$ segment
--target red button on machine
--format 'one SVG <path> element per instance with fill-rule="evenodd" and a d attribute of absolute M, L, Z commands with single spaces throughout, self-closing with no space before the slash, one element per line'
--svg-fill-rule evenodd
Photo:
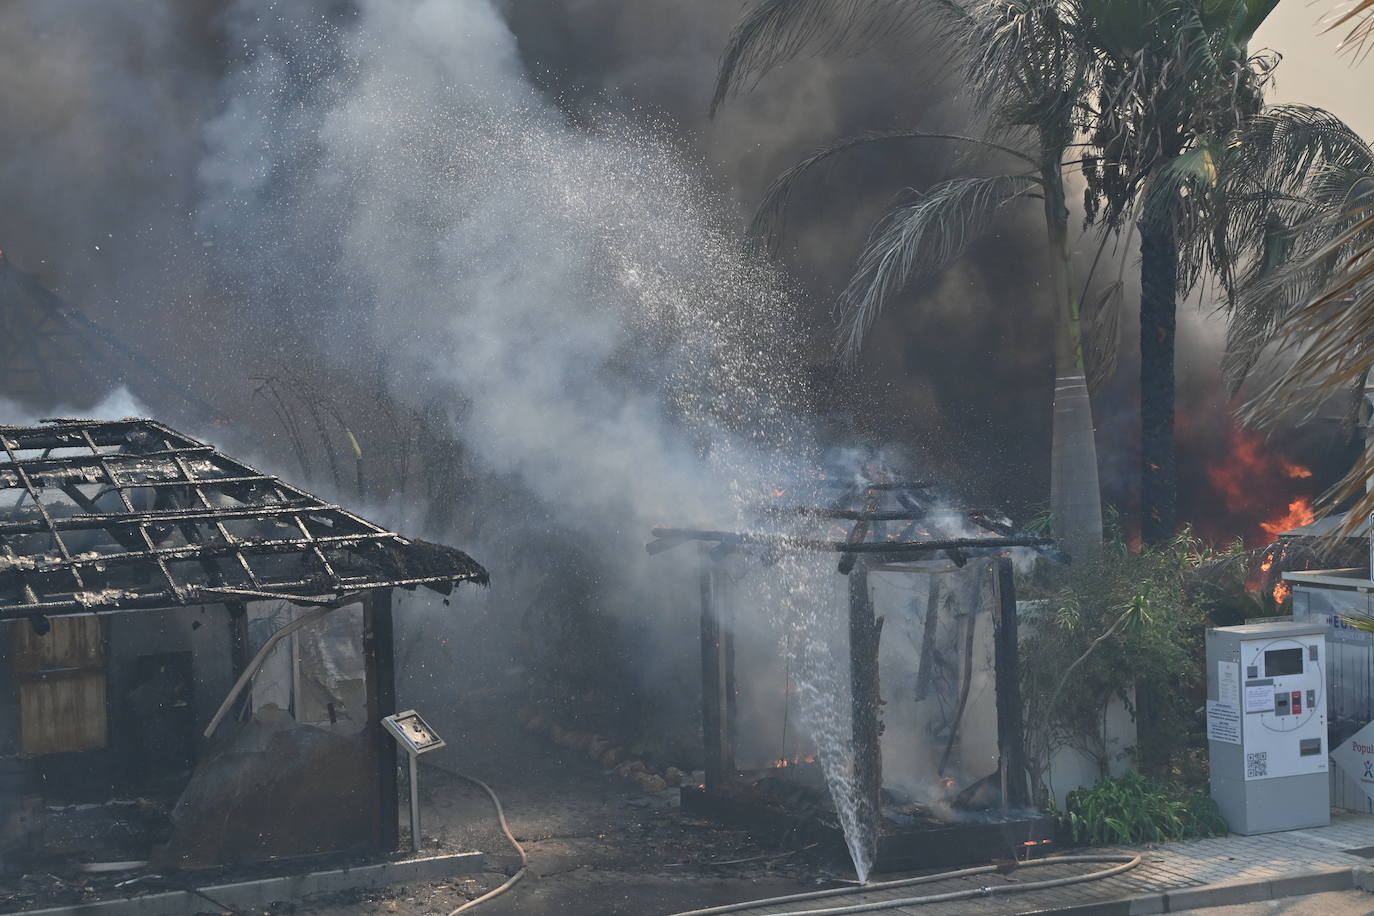
<path fill-rule="evenodd" d="M 1293 691 L 1291 695 L 1291 710 L 1294 715 L 1302 713 L 1302 696 L 1301 691 Z"/>

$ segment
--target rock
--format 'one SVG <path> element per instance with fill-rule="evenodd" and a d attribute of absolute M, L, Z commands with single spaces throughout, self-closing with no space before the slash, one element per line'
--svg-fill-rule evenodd
<path fill-rule="evenodd" d="M 633 774 L 646 772 L 647 768 L 643 762 L 639 760 L 630 760 L 621 763 L 615 767 L 616 772 L 622 776 L 628 778 L 633 778 Z"/>
<path fill-rule="evenodd" d="M 661 791 L 667 788 L 667 784 L 662 777 L 651 772 L 640 772 L 633 775 L 633 780 L 643 788 L 648 791 L 652 792 Z"/>

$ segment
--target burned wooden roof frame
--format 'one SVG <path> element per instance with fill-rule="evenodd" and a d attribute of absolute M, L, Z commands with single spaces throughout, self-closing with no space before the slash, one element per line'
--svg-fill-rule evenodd
<path fill-rule="evenodd" d="M 486 584 L 487 571 L 462 551 L 400 536 L 150 419 L 132 418 L 115 421 L 55 419 L 36 426 L 0 426 L 0 505 L 13 496 L 9 509 L 0 508 L 0 620 L 89 613 L 106 613 L 213 602 L 279 599 L 303 605 L 338 606 L 371 589 L 426 586 L 445 593 L 464 580 Z"/>
<path fill-rule="evenodd" d="M 920 494 L 932 488 L 926 483 L 878 482 L 850 484 L 826 484 L 844 491 L 834 506 L 760 506 L 755 513 L 773 519 L 792 517 L 853 521 L 844 539 L 828 539 L 781 533 L 660 527 L 652 529 L 653 540 L 646 544 L 646 551 L 653 556 L 692 541 L 715 542 L 712 554 L 717 558 L 749 545 L 770 551 L 842 553 L 838 571 L 848 576 L 860 555 L 891 562 L 926 560 L 941 553 L 962 567 L 970 555 L 997 553 L 1016 547 L 1032 548 L 1057 560 L 1066 559 L 1053 538 L 1024 534 L 985 510 L 932 508 Z M 931 536 L 917 527 L 924 521 L 938 528 L 940 520 L 957 520 L 988 534 L 975 537 Z M 903 531 L 884 536 L 881 523 L 908 521 Z M 898 509 L 879 509 L 880 501 L 888 496 L 900 505 Z M 859 502 L 863 508 L 849 508 L 846 502 Z"/>

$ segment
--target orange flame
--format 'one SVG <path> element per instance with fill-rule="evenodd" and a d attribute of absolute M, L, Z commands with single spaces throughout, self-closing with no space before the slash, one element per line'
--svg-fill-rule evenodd
<path fill-rule="evenodd" d="M 1282 604 L 1290 596 L 1292 589 L 1290 584 L 1286 581 L 1280 581 L 1274 587 L 1272 591 L 1272 596 L 1277 604 Z"/>
<path fill-rule="evenodd" d="M 1227 431 L 1225 459 L 1206 468 L 1206 475 L 1212 491 L 1221 498 L 1227 512 L 1239 519 L 1248 518 L 1245 539 L 1248 547 L 1273 542 L 1283 532 L 1311 522 L 1316 518 L 1309 497 L 1301 497 L 1293 491 L 1315 476 L 1313 470 L 1278 454 L 1261 435 L 1233 424 Z M 1279 510 L 1271 508 L 1279 499 L 1286 508 Z"/>
<path fill-rule="evenodd" d="M 783 758 L 775 760 L 772 764 L 772 768 L 783 768 L 799 764 L 813 764 L 818 760 L 814 753 L 803 754 L 799 753 L 790 759 Z"/>
<path fill-rule="evenodd" d="M 1313 471 L 1309 468 L 1291 462 L 1283 461 L 1282 464 L 1285 475 L 1291 479 L 1306 479 L 1313 477 Z"/>
<path fill-rule="evenodd" d="M 1274 519 L 1261 523 L 1261 528 L 1271 536 L 1276 537 L 1283 532 L 1312 523 L 1316 518 L 1314 510 L 1309 499 L 1305 497 L 1301 497 L 1289 503 L 1286 513 Z"/>

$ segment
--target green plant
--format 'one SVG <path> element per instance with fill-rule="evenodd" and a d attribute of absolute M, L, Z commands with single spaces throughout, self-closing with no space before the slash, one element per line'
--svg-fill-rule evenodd
<path fill-rule="evenodd" d="M 1228 829 L 1213 800 L 1201 791 L 1129 773 L 1119 777 L 1105 779 L 1094 785 L 1074 790 L 1066 798 L 1066 812 L 1059 817 L 1061 827 L 1073 843 L 1092 845 L 1153 843 L 1225 835 Z"/>
<path fill-rule="evenodd" d="M 1186 530 L 1166 544 L 1133 552 L 1127 547 L 1114 511 L 1106 516 L 1107 540 L 1101 552 L 1066 567 L 1042 567 L 1037 576 L 1019 586 L 1022 596 L 1034 600 L 1024 611 L 1020 654 L 1027 760 L 1033 791 L 1040 804 L 1050 795 L 1049 765 L 1059 750 L 1070 747 L 1094 762 L 1102 779 L 1127 751 L 1145 772 L 1165 779 L 1198 782 L 1204 777 L 1205 743 L 1201 719 L 1194 711 L 1204 703 L 1203 634 L 1215 612 L 1257 617 L 1259 606 L 1245 594 L 1246 556 L 1237 544 L 1221 551 L 1208 547 Z M 1136 721 L 1138 739 L 1134 749 L 1107 744 L 1107 710 L 1116 700 Z"/>

